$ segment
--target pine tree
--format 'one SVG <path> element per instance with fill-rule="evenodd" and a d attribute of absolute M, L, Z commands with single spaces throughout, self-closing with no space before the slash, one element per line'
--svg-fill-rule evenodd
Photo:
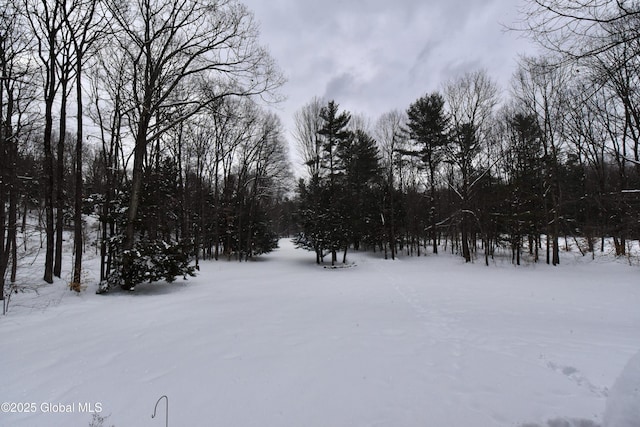
<path fill-rule="evenodd" d="M 349 213 L 350 219 L 348 226 L 351 239 L 349 243 L 353 243 L 354 248 L 358 250 L 362 240 L 371 240 L 370 230 L 375 228 L 373 222 L 379 222 L 381 209 L 378 205 L 377 186 L 381 181 L 380 155 L 375 140 L 363 130 L 357 130 L 348 141 L 340 146 L 339 157 L 344 166 L 345 174 L 344 178 L 345 196 L 344 200 L 346 207 L 345 211 Z"/>
<path fill-rule="evenodd" d="M 339 162 L 338 153 L 340 145 L 346 144 L 351 135 L 347 127 L 351 119 L 350 113 L 344 112 L 338 114 L 339 105 L 332 101 L 330 101 L 327 106 L 322 108 L 320 112 L 320 117 L 323 121 L 323 125 L 318 132 L 323 138 L 322 150 L 322 167 L 328 172 L 329 184 L 332 188 L 336 183 L 336 176 L 343 173 L 342 166 Z"/>
<path fill-rule="evenodd" d="M 408 120 L 407 124 L 410 138 L 418 148 L 407 153 L 418 156 L 429 174 L 429 226 L 433 247 L 433 253 L 437 253 L 437 227 L 436 186 L 436 171 L 442 160 L 444 148 L 448 142 L 446 133 L 449 123 L 449 119 L 444 110 L 445 99 L 438 92 L 426 95 L 413 102 L 407 111 Z"/>
<path fill-rule="evenodd" d="M 340 157 L 339 153 L 344 151 L 352 136 L 347 127 L 351 118 L 350 114 L 346 112 L 338 113 L 339 106 L 334 101 L 330 101 L 327 106 L 321 109 L 320 116 L 323 121 L 323 125 L 318 133 L 323 137 L 322 167 L 327 171 L 325 182 L 319 182 L 319 190 L 327 202 L 319 213 L 324 217 L 322 222 L 324 230 L 322 234 L 326 236 L 325 247 L 331 251 L 333 266 L 337 260 L 337 251 L 347 245 L 350 240 L 350 229 L 346 226 L 350 214 L 345 204 L 346 188 L 344 178 L 346 172 L 344 163 Z"/>
<path fill-rule="evenodd" d="M 534 116 L 517 113 L 507 119 L 510 144 L 505 166 L 509 174 L 509 198 L 510 204 L 507 209 L 510 213 L 509 228 L 516 264 L 520 264 L 520 256 L 521 240 L 525 232 L 529 237 L 529 249 L 531 253 L 535 249 L 535 260 L 538 260 L 538 247 L 537 242 L 542 226 L 542 220 L 539 207 L 543 204 L 542 197 L 543 192 L 542 183 L 542 150 L 541 141 L 542 133 Z"/>

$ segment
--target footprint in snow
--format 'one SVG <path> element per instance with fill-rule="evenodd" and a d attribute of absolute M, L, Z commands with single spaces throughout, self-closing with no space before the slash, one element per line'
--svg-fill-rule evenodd
<path fill-rule="evenodd" d="M 579 386 L 585 387 L 594 394 L 601 397 L 607 397 L 608 393 L 608 388 L 601 388 L 591 383 L 577 368 L 570 366 L 565 366 L 556 364 L 550 361 L 547 362 L 547 367 L 555 371 L 564 375 Z"/>

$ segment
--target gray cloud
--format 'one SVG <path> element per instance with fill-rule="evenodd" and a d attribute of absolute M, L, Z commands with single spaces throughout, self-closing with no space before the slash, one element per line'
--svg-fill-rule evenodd
<path fill-rule="evenodd" d="M 354 76 L 348 73 L 343 73 L 332 78 L 326 86 L 326 89 L 324 93 L 323 98 L 330 100 L 338 99 L 344 96 L 349 96 L 358 91 L 356 87 L 359 83 Z"/>
<path fill-rule="evenodd" d="M 337 101 L 342 107 L 356 113 L 363 113 L 375 120 L 377 115 L 394 108 L 404 109 L 414 100 L 426 92 L 439 89 L 444 82 L 466 71 L 483 68 L 505 88 L 515 67 L 518 53 L 532 48 L 515 34 L 504 32 L 501 23 L 509 24 L 515 20 L 517 3 L 512 0 L 398 0 L 391 2 L 384 0 L 351 1 L 333 0 L 318 2 L 298 0 L 244 0 L 261 23 L 263 40 L 290 80 L 283 91 L 288 97 L 281 111 L 285 125 L 290 127 L 293 113 L 317 94 Z"/>

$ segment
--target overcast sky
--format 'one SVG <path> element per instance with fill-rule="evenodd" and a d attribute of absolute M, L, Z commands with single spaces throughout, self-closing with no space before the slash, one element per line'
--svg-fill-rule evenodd
<path fill-rule="evenodd" d="M 242 0 L 254 12 L 261 29 L 261 42 L 267 46 L 289 81 L 281 91 L 288 98 L 278 109 L 285 125 L 291 131 L 293 113 L 316 96 L 335 100 L 342 108 L 354 113 L 363 113 L 373 121 L 381 114 L 392 109 L 405 110 L 414 100 L 428 92 L 440 89 L 445 82 L 467 71 L 485 68 L 505 91 L 516 65 L 518 53 L 533 51 L 529 42 L 516 33 L 504 31 L 504 25 L 512 25 L 517 17 L 517 0 L 314 0 Z"/>

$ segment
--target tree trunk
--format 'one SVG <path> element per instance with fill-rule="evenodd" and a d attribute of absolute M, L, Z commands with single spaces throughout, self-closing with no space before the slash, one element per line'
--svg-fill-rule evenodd
<path fill-rule="evenodd" d="M 0 161 L 0 285 L 0 300 L 4 301 L 6 271 L 8 267 L 10 254 L 12 258 L 11 282 L 15 282 L 16 259 L 17 205 L 17 172 L 16 168 L 17 154 L 17 144 L 14 138 L 12 121 L 13 109 L 13 98 L 11 93 L 7 91 L 6 117 L 3 117 L 2 104 L 4 100 L 4 79 L 0 91 L 0 139 L 0 153 L 3 157 Z M 3 66 L 3 77 L 6 77 L 6 72 Z M 3 301 L 3 315 L 6 309 Z M 8 200 L 8 213 L 5 205 Z"/>
<path fill-rule="evenodd" d="M 53 124 L 52 109 L 55 93 L 55 85 L 54 76 L 49 76 L 51 81 L 49 86 L 45 109 L 44 152 L 44 163 L 43 167 L 44 171 L 45 190 L 45 220 L 46 246 L 44 274 L 43 280 L 48 283 L 53 283 L 54 242 L 54 220 L 53 197 L 53 159 L 51 142 L 52 136 L 52 128 Z M 55 75 L 54 70 L 49 73 Z"/>
<path fill-rule="evenodd" d="M 468 239 L 468 234 L 467 229 L 464 218 L 463 220 L 461 234 L 462 244 L 462 248 L 463 256 L 465 260 L 465 262 L 470 262 L 471 260 L 471 256 Z"/>
<path fill-rule="evenodd" d="M 436 254 L 438 253 L 437 238 L 437 226 L 436 209 L 435 202 L 436 204 L 435 189 L 435 168 L 431 166 L 430 171 L 430 209 L 431 231 L 431 235 L 433 247 L 433 253 Z"/>
<path fill-rule="evenodd" d="M 135 241 L 135 223 L 141 195 L 143 176 L 143 166 L 146 153 L 147 143 L 146 137 L 149 121 L 149 117 L 142 117 L 139 123 L 134 152 L 134 159 L 130 199 L 127 215 L 127 220 L 123 245 L 122 268 L 122 274 L 124 279 L 121 286 L 124 290 L 132 290 L 136 285 L 130 281 L 134 255 L 132 251 Z"/>
<path fill-rule="evenodd" d="M 77 53 L 76 91 L 77 95 L 77 123 L 76 158 L 75 179 L 74 234 L 74 245 L 75 249 L 72 285 L 73 290 L 79 292 L 80 290 L 82 267 L 82 211 L 83 177 L 82 168 L 83 160 L 82 152 L 83 146 L 83 121 L 82 86 L 82 57 L 79 51 Z"/>
<path fill-rule="evenodd" d="M 484 250 L 485 260 L 485 265 L 488 266 L 489 266 L 489 238 L 486 234 L 485 237 L 485 246 Z"/>
<path fill-rule="evenodd" d="M 178 138 L 177 142 L 178 146 L 177 160 L 178 172 L 178 177 L 179 181 L 178 184 L 180 195 L 181 204 L 180 215 L 180 228 L 181 239 L 186 242 L 186 240 L 192 237 L 190 234 L 188 223 L 188 205 L 186 199 L 185 179 L 183 177 L 184 172 L 182 162 L 183 128 L 183 124 L 181 123 L 178 130 Z"/>
<path fill-rule="evenodd" d="M 552 265 L 556 266 L 560 264 L 559 253 L 559 225 L 558 208 L 559 204 L 555 203 L 553 229 L 553 234 L 552 257 Z"/>
<path fill-rule="evenodd" d="M 213 207 L 214 211 L 214 245 L 215 243 L 214 252 L 214 259 L 217 261 L 219 257 L 220 231 L 220 207 L 219 176 L 219 165 L 220 163 L 218 146 L 216 152 L 214 178 L 214 200 L 215 206 Z M 204 207 L 204 196 L 202 193 L 202 189 L 200 189 L 201 199 L 201 220 L 204 221 L 203 217 Z"/>
<path fill-rule="evenodd" d="M 10 128 L 4 125 L 10 120 L 9 114 L 5 120 L 3 108 L 5 100 L 4 83 L 7 78 L 6 67 L 2 66 L 2 80 L 0 84 L 0 301 L 3 301 L 3 315 L 5 307 L 4 303 L 5 273 L 8 266 L 8 254 L 5 245 L 5 237 L 7 213 L 6 212 L 6 203 L 8 187 L 8 183 L 10 176 L 8 165 L 4 162 L 8 162 L 9 142 L 7 132 Z M 11 103 L 7 101 L 7 108 L 11 109 Z M 0 57 L 3 62 L 3 66 L 5 57 Z"/>
<path fill-rule="evenodd" d="M 56 197 L 56 215 L 55 238 L 55 253 L 53 271 L 53 275 L 59 278 L 61 277 L 63 237 L 64 217 L 64 149 L 66 134 L 67 88 L 68 80 L 66 75 L 61 76 L 61 91 L 62 95 L 61 99 L 59 125 L 59 134 L 58 138 L 55 169 L 56 169 L 55 189 Z"/>

